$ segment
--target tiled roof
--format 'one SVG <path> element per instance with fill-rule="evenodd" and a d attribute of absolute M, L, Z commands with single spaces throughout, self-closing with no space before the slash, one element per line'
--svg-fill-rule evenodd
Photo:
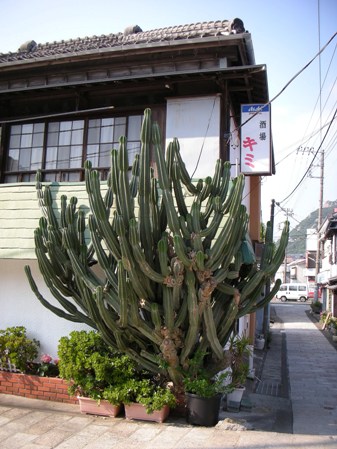
<path fill-rule="evenodd" d="M 205 22 L 162 28 L 149 31 L 142 31 L 138 25 L 129 27 L 122 33 L 113 34 L 80 38 L 51 43 L 39 44 L 32 40 L 23 44 L 16 53 L 0 54 L 0 63 L 28 60 L 33 60 L 39 58 L 51 57 L 97 50 L 116 47 L 125 47 L 130 45 L 151 44 L 162 42 L 220 36 L 232 34 L 237 34 L 245 32 L 242 21 L 238 18 L 233 20 L 228 20 Z"/>

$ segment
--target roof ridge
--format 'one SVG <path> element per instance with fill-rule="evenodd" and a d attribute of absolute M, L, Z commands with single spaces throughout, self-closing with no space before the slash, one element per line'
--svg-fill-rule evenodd
<path fill-rule="evenodd" d="M 240 34 L 245 32 L 244 25 L 241 19 L 236 18 L 232 20 L 219 20 L 199 22 L 188 24 L 175 25 L 161 28 L 144 31 L 137 25 L 126 28 L 124 32 L 112 33 L 107 35 L 78 37 L 65 40 L 42 43 L 37 44 L 34 40 L 28 41 L 21 45 L 17 52 L 10 52 L 6 54 L 0 53 L 0 63 L 9 62 L 53 56 L 73 53 L 77 53 L 104 48 L 123 46 L 134 44 L 149 44 L 162 41 L 172 41 L 184 39 L 203 38 L 209 36 Z"/>

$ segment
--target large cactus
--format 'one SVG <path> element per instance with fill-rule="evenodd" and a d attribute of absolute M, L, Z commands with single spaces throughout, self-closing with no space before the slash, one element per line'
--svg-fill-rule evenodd
<path fill-rule="evenodd" d="M 180 155 L 178 140 L 169 144 L 165 158 L 158 124 L 151 122 L 151 112 L 148 108 L 144 114 L 141 136 L 141 151 L 134 161 L 130 180 L 125 138 L 120 138 L 119 150 L 112 150 L 111 165 L 106 194 L 102 196 L 99 175 L 86 161 L 85 170 L 86 187 L 91 212 L 86 223 L 84 212 L 76 207 L 77 199 L 62 197 L 59 221 L 54 215 L 50 189 L 41 185 L 41 174 L 37 173 L 37 189 L 40 205 L 44 213 L 35 232 L 36 254 L 41 272 L 48 287 L 63 308 L 55 307 L 41 296 L 27 265 L 25 269 L 30 285 L 42 304 L 58 315 L 69 320 L 85 323 L 99 331 L 108 343 L 126 353 L 148 370 L 165 374 L 177 386 L 181 385 L 182 372 L 198 349 L 205 353 L 205 364 L 215 372 L 227 365 L 224 348 L 238 318 L 267 304 L 279 288 L 280 280 L 276 282 L 271 292 L 263 297 L 265 283 L 274 276 L 284 257 L 288 236 L 288 222 L 284 227 L 280 243 L 276 250 L 271 240 L 269 223 L 267 229 L 267 239 L 260 267 L 256 263 L 247 234 L 248 218 L 245 207 L 241 204 L 244 185 L 244 175 L 230 180 L 230 163 L 217 160 L 214 176 L 192 183 Z M 150 151 L 152 147 L 155 155 L 157 177 L 150 165 Z M 102 268 L 100 277 L 92 267 L 96 262 Z M 90 244 L 85 234 L 86 227 L 90 230 Z"/>

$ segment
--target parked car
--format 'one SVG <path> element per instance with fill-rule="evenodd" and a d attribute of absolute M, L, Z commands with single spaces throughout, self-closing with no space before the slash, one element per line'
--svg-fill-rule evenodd
<path fill-rule="evenodd" d="M 307 301 L 309 293 L 307 284 L 303 283 L 285 283 L 281 284 L 280 288 L 275 297 L 283 302 L 291 300 L 304 302 Z"/>
<path fill-rule="evenodd" d="M 308 294 L 308 299 L 310 299 L 314 300 L 315 296 L 315 289 L 313 289 L 309 291 Z M 321 296 L 321 289 L 318 289 L 318 297 L 320 300 Z"/>

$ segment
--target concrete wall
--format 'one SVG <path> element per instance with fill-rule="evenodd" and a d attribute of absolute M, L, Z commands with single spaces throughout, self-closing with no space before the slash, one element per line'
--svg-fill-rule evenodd
<path fill-rule="evenodd" d="M 49 292 L 38 269 L 36 260 L 16 260 L 18 259 L 6 260 L 0 259 L 0 325 L 0 329 L 4 329 L 11 326 L 26 326 L 28 337 L 38 339 L 41 345 L 40 350 L 41 354 L 47 353 L 53 357 L 57 357 L 57 347 L 60 337 L 67 335 L 73 330 L 89 329 L 89 327 L 83 324 L 74 323 L 58 317 L 42 305 L 31 290 L 24 272 L 24 266 L 28 264 L 31 268 L 33 276 L 43 296 L 55 305 L 58 305 Z"/>

